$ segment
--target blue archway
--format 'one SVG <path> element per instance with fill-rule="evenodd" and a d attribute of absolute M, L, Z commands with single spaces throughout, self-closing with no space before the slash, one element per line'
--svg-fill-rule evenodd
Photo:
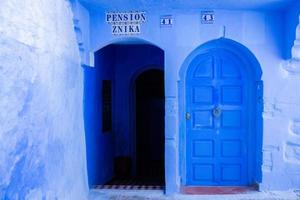
<path fill-rule="evenodd" d="M 85 80 L 84 85 L 84 116 L 86 139 L 88 179 L 90 187 L 97 185 L 104 185 L 116 179 L 131 178 L 141 179 L 145 177 L 136 177 L 136 140 L 136 133 L 135 115 L 132 108 L 137 105 L 132 105 L 135 98 L 132 91 L 135 82 L 138 75 L 148 69 L 159 69 L 164 70 L 164 51 L 156 45 L 142 39 L 130 37 L 131 38 L 119 38 L 103 46 L 94 53 L 95 67 L 84 67 Z M 159 184 L 163 184 L 162 180 Z"/>
<path fill-rule="evenodd" d="M 241 44 L 229 39 L 222 38 L 210 41 L 196 48 L 185 60 L 179 73 L 180 78 L 179 85 L 179 108 L 180 130 L 180 172 L 182 180 L 181 185 L 191 185 L 191 183 L 186 176 L 189 176 L 189 170 L 187 166 L 189 149 L 187 147 L 187 138 L 188 140 L 187 131 L 188 125 L 186 118 L 188 100 L 186 98 L 189 92 L 186 89 L 189 72 L 197 60 L 201 59 L 204 56 L 213 52 L 224 52 L 222 53 L 230 55 L 239 62 L 239 70 L 243 71 L 243 75 L 247 83 L 249 90 L 247 97 L 249 100 L 247 106 L 248 113 L 247 114 L 248 117 L 247 122 L 249 127 L 247 130 L 247 152 L 252 152 L 247 155 L 247 171 L 246 177 L 247 181 L 243 181 L 248 185 L 255 184 L 261 182 L 262 146 L 262 118 L 263 104 L 262 100 L 263 92 L 263 85 L 261 80 L 262 72 L 259 62 L 250 50 Z M 197 186 L 197 181 L 192 183 L 196 183 Z"/>

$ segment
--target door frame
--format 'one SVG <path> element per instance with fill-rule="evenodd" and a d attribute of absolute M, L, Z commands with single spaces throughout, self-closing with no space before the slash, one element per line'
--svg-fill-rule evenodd
<path fill-rule="evenodd" d="M 237 42 L 229 39 L 221 38 L 210 41 L 201 45 L 190 53 L 181 67 L 179 74 L 180 79 L 178 83 L 179 107 L 179 152 L 180 164 L 179 168 L 181 179 L 181 186 L 187 186 L 187 169 L 186 165 L 187 161 L 186 148 L 186 121 L 185 117 L 186 109 L 186 77 L 188 69 L 192 61 L 198 56 L 208 52 L 214 49 L 222 49 L 234 54 L 244 65 L 246 71 L 251 77 L 252 82 L 251 85 L 253 93 L 248 95 L 253 98 L 248 102 L 256 102 L 256 105 L 248 105 L 253 107 L 248 109 L 256 113 L 249 113 L 249 127 L 254 127 L 249 132 L 255 133 L 254 136 L 248 139 L 248 147 L 252 149 L 247 150 L 253 152 L 248 154 L 249 156 L 248 161 L 248 183 L 257 184 L 261 182 L 262 176 L 262 172 L 261 168 L 262 162 L 262 142 L 263 132 L 262 128 L 263 124 L 262 122 L 263 100 L 263 83 L 261 79 L 262 75 L 261 67 L 258 61 L 252 52 L 248 48 Z M 252 116 L 256 119 L 251 118 Z M 247 135 L 250 137 L 250 134 Z"/>

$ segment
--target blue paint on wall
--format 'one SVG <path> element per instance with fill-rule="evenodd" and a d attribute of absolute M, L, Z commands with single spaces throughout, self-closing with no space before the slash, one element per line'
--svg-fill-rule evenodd
<path fill-rule="evenodd" d="M 261 64 L 264 71 L 264 85 L 265 105 L 268 106 L 276 98 L 278 88 L 284 81 L 280 68 L 281 64 L 290 52 L 295 36 L 295 29 L 298 22 L 299 10 L 296 9 L 298 3 L 294 0 L 290 7 L 286 6 L 275 10 L 265 4 L 268 9 L 264 10 L 230 10 L 214 9 L 215 15 L 215 20 L 214 24 L 207 25 L 201 24 L 200 9 L 172 9 L 168 10 L 168 14 L 172 15 L 176 23 L 169 29 L 159 27 L 157 19 L 162 15 L 166 14 L 163 10 L 155 12 L 150 8 L 145 9 L 147 13 L 147 22 L 143 24 L 140 35 L 135 36 L 143 40 L 147 40 L 163 48 L 165 52 L 165 74 L 166 102 L 166 167 L 166 189 L 167 193 L 179 192 L 181 178 L 185 175 L 181 171 L 180 160 L 186 159 L 181 155 L 182 150 L 178 148 L 182 141 L 179 133 L 182 129 L 182 114 L 177 111 L 182 107 L 178 100 L 182 98 L 180 93 L 183 88 L 178 90 L 176 86 L 179 79 L 179 72 L 181 64 L 189 53 L 198 46 L 206 42 L 222 37 L 224 28 L 225 28 L 225 37 L 236 41 L 250 49 Z M 111 27 L 104 21 L 106 9 L 100 8 L 97 10 L 91 10 L 90 14 L 91 18 L 91 45 L 92 49 L 102 46 L 113 40 L 130 40 L 132 36 L 111 36 Z M 282 141 L 277 138 L 270 137 L 274 129 L 279 130 L 276 120 L 263 119 L 268 121 L 264 129 L 265 134 L 264 141 L 264 145 L 281 147 Z M 262 171 L 261 166 L 263 161 L 261 151 L 256 151 L 257 158 L 253 166 L 254 171 L 258 169 L 253 177 L 258 182 L 262 182 Z M 258 90 L 255 98 L 259 99 L 256 108 L 258 113 L 262 113 L 263 108 L 262 97 L 263 84 L 258 78 L 254 86 Z M 272 187 L 277 185 L 267 177 L 276 177 L 277 170 L 270 172 L 264 172 L 263 184 Z M 285 162 L 280 155 L 285 154 L 280 147 L 280 152 L 274 156 L 279 156 L 270 163 L 274 167 L 284 168 Z M 262 117 L 258 115 L 256 123 L 256 130 L 261 133 L 263 132 L 262 121 Z M 129 152 L 131 147 L 125 142 L 119 152 Z M 256 147 L 262 149 L 262 141 L 261 136 L 258 136 Z M 123 132 L 125 136 L 128 132 L 126 124 L 119 133 Z M 284 138 L 287 131 L 286 129 L 277 134 Z M 286 187 L 286 183 L 280 183 L 278 188 L 282 188 Z M 286 179 L 292 180 L 293 175 L 289 175 Z M 122 110 L 126 113 L 129 110 L 126 108 Z M 115 6 L 112 6 L 111 10 L 116 10 Z M 257 73 L 261 78 L 261 71 Z M 133 3 L 130 5 L 138 6 Z M 284 173 L 282 169 L 280 173 Z M 293 15 L 292 19 L 289 17 Z"/>
<path fill-rule="evenodd" d="M 15 165 L 12 171 L 12 176 L 9 185 L 5 188 L 0 188 L 0 194 L 3 189 L 4 199 L 12 199 L 18 193 L 20 200 L 23 200 L 28 195 L 29 191 L 35 188 L 40 187 L 45 183 L 45 179 L 43 178 L 45 173 L 45 168 L 41 161 L 38 161 L 38 156 L 34 154 L 38 152 L 38 147 L 36 146 L 30 149 L 28 145 L 28 140 L 25 135 L 18 143 L 15 150 L 14 155 L 19 157 L 19 159 Z M 26 169 L 32 169 L 27 171 Z"/>
<path fill-rule="evenodd" d="M 93 5 L 90 13 L 86 10 L 79 14 L 81 29 L 76 24 L 78 44 L 75 43 L 72 22 L 78 22 L 77 18 L 71 15 L 67 2 L 58 1 L 17 5 L 7 0 L 2 0 L 4 7 L 0 15 L 3 20 L 0 38 L 1 42 L 0 57 L 1 101 L 0 105 L 2 114 L 1 121 L 1 149 L 0 196 L 7 199 L 24 198 L 28 195 L 35 195 L 30 199 L 43 199 L 38 197 L 63 198 L 67 190 L 69 199 L 82 198 L 87 194 L 85 176 L 85 152 L 82 125 L 82 72 L 78 62 L 78 45 L 81 52 L 87 53 L 96 47 L 119 37 L 111 35 L 111 27 L 104 22 L 105 8 L 98 10 Z M 267 151 L 266 164 L 270 169 L 264 173 L 265 186 L 269 189 L 289 189 L 299 187 L 299 157 L 296 153 L 299 148 L 298 142 L 289 128 L 289 123 L 298 122 L 297 106 L 298 98 L 293 99 L 292 90 L 285 93 L 280 89 L 297 87 L 297 83 L 293 83 L 295 76 L 287 76 L 282 69 L 282 53 L 290 58 L 300 11 L 300 0 L 293 0 L 294 4 L 282 11 L 268 11 L 272 8 L 265 3 L 264 10 L 251 11 L 248 3 L 258 3 L 262 5 L 266 2 L 261 0 L 247 1 L 248 6 L 241 1 L 232 0 L 230 6 L 226 0 L 220 5 L 211 4 L 211 9 L 220 8 L 250 9 L 248 10 L 215 9 L 216 19 L 214 24 L 208 25 L 200 24 L 199 1 L 175 3 L 171 8 L 168 0 L 162 5 L 169 10 L 159 10 L 162 6 L 160 1 L 152 6 L 150 1 L 141 5 L 134 1 L 129 4 L 125 0 L 121 3 L 106 0 L 111 10 L 124 9 L 124 4 L 130 8 L 140 8 L 147 11 L 147 21 L 142 28 L 142 32 L 138 37 L 146 39 L 163 47 L 166 53 L 166 139 L 166 171 L 167 193 L 178 191 L 179 184 L 178 159 L 185 160 L 178 146 L 183 140 L 177 129 L 184 130 L 183 110 L 178 116 L 177 110 L 185 107 L 177 104 L 178 98 L 182 99 L 183 86 L 177 89 L 178 72 L 182 62 L 190 51 L 200 44 L 220 36 L 226 26 L 226 37 L 243 43 L 256 54 L 264 70 L 265 96 L 265 105 L 267 106 L 264 142 Z M 85 68 L 85 102 L 84 109 L 89 177 L 90 185 L 103 182 L 113 175 L 113 156 L 118 155 L 130 155 L 133 153 L 130 126 L 130 79 L 150 64 L 160 66 L 164 62 L 162 58 L 151 58 L 153 62 L 149 62 L 149 55 L 157 55 L 152 50 L 140 51 L 125 46 L 102 49 L 97 58 L 96 68 Z M 101 131 L 101 79 L 113 78 L 115 84 L 114 121 L 115 131 L 105 135 Z M 261 169 L 262 158 L 261 154 L 262 136 L 257 134 L 255 148 L 257 148 L 253 169 L 256 181 L 260 182 L 262 178 Z M 263 113 L 263 86 L 260 72 L 255 84 L 257 104 L 255 113 Z M 160 28 L 158 18 L 165 14 L 173 14 L 176 23 L 169 29 Z M 258 115 L 254 126 L 258 133 L 263 133 L 262 115 Z M 288 152 L 285 145 L 297 141 L 297 145 Z M 88 63 L 87 55 L 82 56 L 83 63 Z M 55 23 L 54 18 L 59 19 L 60 23 Z M 49 48 L 50 44 L 56 44 L 54 48 Z M 278 4 L 275 8 L 280 8 L 283 4 Z M 129 59 L 133 54 L 136 59 Z M 121 53 L 116 55 L 116 49 Z M 180 175 L 184 176 L 183 169 Z M 286 46 L 282 49 L 284 41 Z"/>
<path fill-rule="evenodd" d="M 164 52 L 157 47 L 150 45 L 140 44 L 142 45 L 116 45 L 115 50 L 115 69 L 115 80 L 114 85 L 115 87 L 114 92 L 115 96 L 114 107 L 114 132 L 116 133 L 118 140 L 116 140 L 116 156 L 124 156 L 129 155 L 134 156 L 135 152 L 134 151 L 135 147 L 134 143 L 133 122 L 132 107 L 133 99 L 133 90 L 135 78 L 140 74 L 146 70 L 151 69 L 159 69 L 164 70 Z"/>
<path fill-rule="evenodd" d="M 133 93 L 133 84 L 137 76 L 145 70 L 150 69 L 163 69 L 164 63 L 164 54 L 162 50 L 157 47 L 147 44 L 123 45 L 111 44 L 99 50 L 95 53 L 95 68 L 85 67 L 84 112 L 86 137 L 88 176 L 90 187 L 97 184 L 103 184 L 113 177 L 114 173 L 114 158 L 118 156 L 124 156 L 135 157 L 135 141 L 133 131 L 132 105 L 130 105 Z M 112 131 L 108 133 L 102 133 L 102 80 L 112 80 L 112 110 L 113 114 L 112 121 Z"/>
<path fill-rule="evenodd" d="M 300 11 L 300 3 L 299 1 L 295 1 L 294 3 L 287 8 L 285 10 L 284 20 L 285 24 L 285 57 L 286 59 L 290 59 L 291 57 L 291 48 L 293 47 L 295 39 L 296 39 L 296 31 L 295 33 L 296 28 L 299 23 Z"/>
<path fill-rule="evenodd" d="M 84 70 L 84 120 L 85 124 L 87 157 L 88 177 L 90 187 L 97 184 L 102 184 L 109 180 L 113 175 L 114 143 L 114 132 L 102 133 L 102 80 L 113 80 L 112 68 L 114 61 L 114 49 L 111 45 L 96 52 L 95 57 L 95 68 L 86 67 Z"/>

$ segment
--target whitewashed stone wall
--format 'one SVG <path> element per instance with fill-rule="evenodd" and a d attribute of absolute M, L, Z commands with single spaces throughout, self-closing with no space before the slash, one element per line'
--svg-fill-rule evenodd
<path fill-rule="evenodd" d="M 264 137 L 272 138 L 272 144 L 264 142 L 264 151 L 263 158 L 264 156 L 263 169 L 263 182 L 262 189 L 289 189 L 298 188 L 300 185 L 300 25 L 298 25 L 296 32 L 296 38 L 292 52 L 292 59 L 283 62 L 280 69 L 281 80 L 273 84 L 277 91 L 273 99 L 265 98 L 264 127 L 268 127 L 268 131 L 264 132 Z M 271 78 L 272 74 L 267 74 Z"/>
<path fill-rule="evenodd" d="M 80 63 L 79 52 L 73 25 L 71 8 L 68 1 L 62 0 L 0 0 L 0 7 L 0 199 L 18 200 L 23 199 L 78 199 L 83 200 L 87 198 L 88 188 L 87 184 L 84 129 L 83 124 L 83 73 Z"/>

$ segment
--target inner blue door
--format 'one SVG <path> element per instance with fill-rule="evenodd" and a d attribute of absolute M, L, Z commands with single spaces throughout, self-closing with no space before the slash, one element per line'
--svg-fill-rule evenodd
<path fill-rule="evenodd" d="M 250 88 L 243 69 L 243 63 L 233 54 L 224 50 L 212 50 L 204 54 L 201 54 L 192 61 L 188 69 L 186 80 L 186 155 L 187 162 L 186 167 L 187 176 L 186 185 L 215 186 L 235 186 L 248 185 L 248 140 L 248 130 L 250 117 L 248 109 L 250 93 Z"/>

